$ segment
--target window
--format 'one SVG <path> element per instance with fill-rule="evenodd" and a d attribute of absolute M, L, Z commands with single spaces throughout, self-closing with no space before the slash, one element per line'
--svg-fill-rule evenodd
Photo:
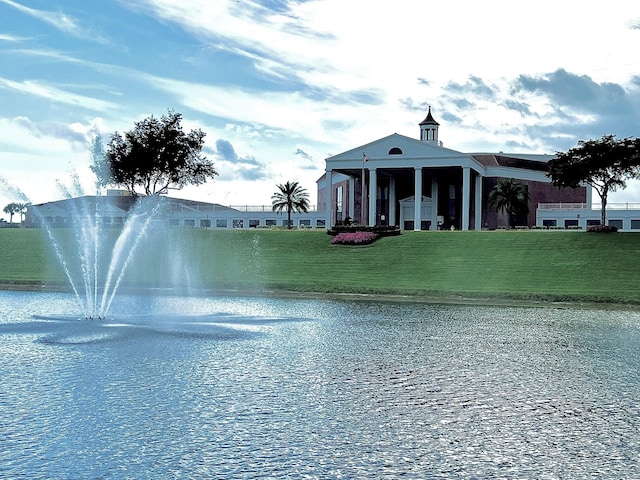
<path fill-rule="evenodd" d="M 600 220 L 587 219 L 586 224 L 587 226 L 591 226 L 600 225 Z"/>
<path fill-rule="evenodd" d="M 578 220 L 576 219 L 565 219 L 564 223 L 564 227 L 566 228 L 573 227 L 577 227 L 578 225 Z"/>
<path fill-rule="evenodd" d="M 324 228 L 326 224 L 326 221 L 323 219 L 318 219 L 316 222 L 316 226 L 319 228 Z"/>
<path fill-rule="evenodd" d="M 553 227 L 557 226 L 557 222 L 554 218 L 553 220 L 543 220 L 543 226 L 548 228 L 549 227 Z"/>
<path fill-rule="evenodd" d="M 344 187 L 340 186 L 336 188 L 336 221 L 341 221 L 343 218 L 343 188 Z"/>
<path fill-rule="evenodd" d="M 250 219 L 249 222 L 249 228 L 257 228 L 259 225 L 260 224 L 259 220 L 255 219 Z"/>
<path fill-rule="evenodd" d="M 234 219 L 233 222 L 233 228 L 243 228 L 244 223 L 242 219 Z"/>
<path fill-rule="evenodd" d="M 613 226 L 619 229 L 623 229 L 623 220 L 613 219 L 615 220 L 609 220 L 608 223 L 609 226 Z"/>
<path fill-rule="evenodd" d="M 302 219 L 299 221 L 299 225 L 302 226 L 306 226 L 310 227 L 311 225 L 311 220 L 309 219 Z"/>
<path fill-rule="evenodd" d="M 185 219 L 184 224 L 185 227 L 195 227 L 195 219 Z"/>
<path fill-rule="evenodd" d="M 273 219 L 268 219 L 265 221 L 265 225 L 268 226 L 276 226 L 277 224 L 277 220 Z"/>
<path fill-rule="evenodd" d="M 290 221 L 286 219 L 282 220 L 282 226 L 284 227 L 293 226 L 293 220 Z"/>
<path fill-rule="evenodd" d="M 227 228 L 228 223 L 227 220 L 228 219 L 217 219 L 216 222 L 216 227 L 219 228 Z"/>
<path fill-rule="evenodd" d="M 631 229 L 635 230 L 640 229 L 640 220 L 636 219 L 632 219 L 630 223 L 631 223 Z"/>
<path fill-rule="evenodd" d="M 179 219 L 171 218 L 173 219 L 169 219 L 169 226 L 172 227 L 179 227 Z"/>
<path fill-rule="evenodd" d="M 396 147 L 394 147 L 389 150 L 388 155 L 402 155 L 403 153 L 403 152 L 400 148 Z"/>
<path fill-rule="evenodd" d="M 200 228 L 210 228 L 211 226 L 211 220 L 209 219 L 201 219 L 200 222 Z"/>

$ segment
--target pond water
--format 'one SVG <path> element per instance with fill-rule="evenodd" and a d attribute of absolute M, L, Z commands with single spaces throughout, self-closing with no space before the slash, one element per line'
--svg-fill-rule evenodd
<path fill-rule="evenodd" d="M 164 478 L 309 478 L 330 479 L 411 478 L 637 478 L 640 474 L 640 313 L 624 311 L 403 304 L 351 301 L 225 297 L 119 296 L 108 319 L 98 322 L 74 317 L 75 302 L 71 294 L 0 292 L 0 478 Z"/>

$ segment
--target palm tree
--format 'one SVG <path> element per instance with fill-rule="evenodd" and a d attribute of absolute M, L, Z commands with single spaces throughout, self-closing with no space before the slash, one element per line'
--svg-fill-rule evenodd
<path fill-rule="evenodd" d="M 24 222 L 28 207 L 32 204 L 29 202 L 25 202 L 27 203 L 17 203 L 17 205 L 19 209 L 16 213 L 20 213 L 21 218 L 21 222 Z"/>
<path fill-rule="evenodd" d="M 529 193 L 526 186 L 512 178 L 501 178 L 496 186 L 489 192 L 488 201 L 489 206 L 507 214 L 509 219 L 509 225 L 511 228 L 515 215 L 528 214 L 529 210 L 528 204 L 529 200 Z"/>
<path fill-rule="evenodd" d="M 309 208 L 308 194 L 306 190 L 299 185 L 298 182 L 291 182 L 287 181 L 286 183 L 277 185 L 278 191 L 272 195 L 272 209 L 274 212 L 281 213 L 286 209 L 287 213 L 287 227 L 291 229 L 291 212 L 307 212 Z"/>
<path fill-rule="evenodd" d="M 4 207 L 3 212 L 10 215 L 10 218 L 9 223 L 12 223 L 13 215 L 20 212 L 22 209 L 22 205 L 17 203 L 13 202 L 8 204 Z"/>

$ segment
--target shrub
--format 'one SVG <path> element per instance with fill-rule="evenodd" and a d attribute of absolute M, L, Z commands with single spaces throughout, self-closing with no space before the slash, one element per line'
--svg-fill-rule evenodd
<path fill-rule="evenodd" d="M 617 230 L 619 229 L 615 226 L 609 225 L 592 225 L 587 227 L 587 232 L 600 233 L 611 233 L 619 231 Z"/>
<path fill-rule="evenodd" d="M 339 233 L 332 238 L 331 242 L 332 244 L 353 245 L 366 245 L 371 243 L 379 237 L 377 234 L 371 232 L 361 231 L 355 232 L 347 232 Z"/>
<path fill-rule="evenodd" d="M 332 236 L 342 233 L 346 233 L 369 232 L 374 233 L 381 237 L 388 236 L 400 235 L 401 233 L 400 229 L 396 226 L 380 226 L 352 225 L 348 226 L 342 225 L 336 225 L 332 228 L 327 230 L 327 233 Z"/>

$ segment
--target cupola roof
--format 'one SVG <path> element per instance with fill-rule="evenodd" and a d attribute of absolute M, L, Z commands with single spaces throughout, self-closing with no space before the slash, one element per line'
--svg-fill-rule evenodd
<path fill-rule="evenodd" d="M 433 117 L 431 111 L 431 107 L 429 106 L 428 114 L 427 115 L 425 119 L 419 124 L 420 126 L 425 125 L 439 125 L 439 124 Z"/>

